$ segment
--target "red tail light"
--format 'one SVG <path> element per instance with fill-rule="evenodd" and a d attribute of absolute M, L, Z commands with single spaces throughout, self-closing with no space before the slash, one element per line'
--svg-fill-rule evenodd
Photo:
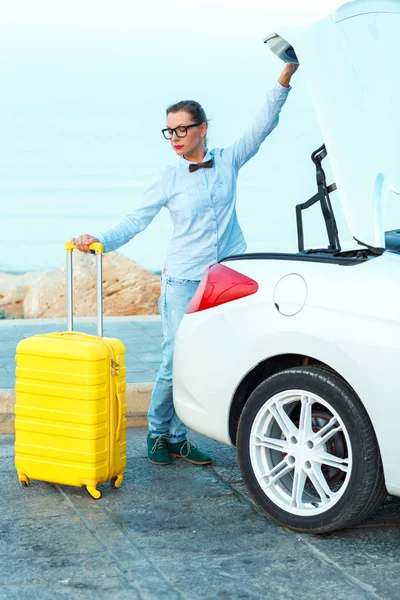
<path fill-rule="evenodd" d="M 214 264 L 209 268 L 201 281 L 197 290 L 192 299 L 186 312 L 192 313 L 208 309 L 256 293 L 258 289 L 258 285 L 256 281 L 222 264 Z"/>

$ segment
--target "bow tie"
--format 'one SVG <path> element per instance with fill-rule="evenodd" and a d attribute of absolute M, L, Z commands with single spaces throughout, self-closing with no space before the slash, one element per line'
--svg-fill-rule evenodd
<path fill-rule="evenodd" d="M 191 173 L 201 168 L 211 168 L 213 165 L 213 159 L 209 159 L 209 160 L 204 162 L 198 163 L 193 163 L 189 165 L 189 170 Z"/>

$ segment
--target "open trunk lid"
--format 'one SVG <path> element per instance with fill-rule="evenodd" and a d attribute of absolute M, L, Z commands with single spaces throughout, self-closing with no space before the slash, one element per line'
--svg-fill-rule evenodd
<path fill-rule="evenodd" d="M 274 53 L 287 62 L 300 62 L 328 153 L 338 192 L 348 227 L 355 240 L 374 247 L 385 247 L 384 220 L 385 205 L 390 193 L 400 194 L 400 78 L 398 72 L 400 57 L 400 2 L 396 0 L 353 0 L 317 22 L 296 28 L 283 28 L 267 37 L 265 41 Z"/>

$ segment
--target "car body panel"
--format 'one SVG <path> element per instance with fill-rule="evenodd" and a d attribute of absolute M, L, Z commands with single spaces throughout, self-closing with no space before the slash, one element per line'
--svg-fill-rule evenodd
<path fill-rule="evenodd" d="M 400 420 L 400 402 L 395 392 L 398 388 L 398 366 L 400 362 L 400 325 L 398 299 L 400 292 L 400 254 L 385 252 L 382 256 L 351 266 L 284 260 L 230 260 L 228 266 L 260 282 L 257 294 L 204 311 L 185 316 L 177 334 L 174 364 L 174 403 L 179 417 L 190 427 L 221 442 L 231 444 L 229 432 L 229 416 L 235 391 L 249 372 L 266 359 L 287 354 L 297 354 L 318 360 L 332 368 L 351 385 L 362 401 L 372 421 L 381 451 L 388 490 L 400 489 L 400 475 L 397 458 L 400 447 L 398 440 L 398 424 Z M 275 284 L 285 276 L 293 273 L 300 275 L 307 284 L 307 298 L 303 308 L 291 317 L 281 314 L 274 303 Z"/>

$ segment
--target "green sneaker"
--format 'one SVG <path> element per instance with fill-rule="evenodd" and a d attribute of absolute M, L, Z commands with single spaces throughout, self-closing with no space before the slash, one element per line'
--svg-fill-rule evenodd
<path fill-rule="evenodd" d="M 176 443 L 167 442 L 167 447 L 169 451 L 171 456 L 177 458 L 181 458 L 193 464 L 200 465 L 207 465 L 212 463 L 212 459 L 207 455 L 199 450 L 197 448 L 192 442 L 188 440 L 184 440 L 184 441 Z"/>
<path fill-rule="evenodd" d="M 172 461 L 170 454 L 167 447 L 167 443 L 164 435 L 153 437 L 148 434 L 147 439 L 148 457 L 149 461 L 154 464 L 161 465 L 169 465 Z"/>

